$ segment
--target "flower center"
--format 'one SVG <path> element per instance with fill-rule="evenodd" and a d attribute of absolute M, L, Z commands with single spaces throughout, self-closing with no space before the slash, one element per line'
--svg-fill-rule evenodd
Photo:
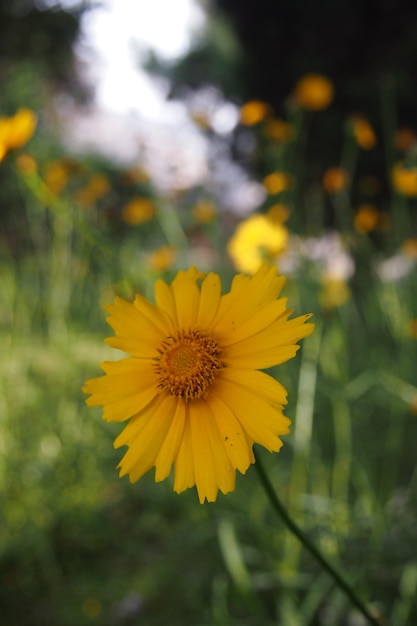
<path fill-rule="evenodd" d="M 217 344 L 207 332 L 196 329 L 188 331 L 180 331 L 174 336 L 167 337 L 158 348 L 160 355 L 155 366 L 159 378 L 158 387 L 167 391 L 171 394 L 186 400 L 201 398 L 205 396 L 215 377 L 218 370 L 222 368 L 223 364 L 220 360 L 221 350 Z"/>

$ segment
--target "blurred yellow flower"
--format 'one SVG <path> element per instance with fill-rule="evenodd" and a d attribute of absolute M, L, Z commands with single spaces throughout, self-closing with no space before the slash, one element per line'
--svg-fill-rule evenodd
<path fill-rule="evenodd" d="M 281 224 L 287 221 L 289 217 L 290 213 L 289 208 L 284 204 L 278 203 L 269 207 L 268 212 L 267 210 L 267 215 L 273 222 Z"/>
<path fill-rule="evenodd" d="M 333 99 L 334 95 L 334 89 L 330 80 L 323 75 L 312 73 L 304 76 L 297 81 L 294 91 L 294 99 L 300 106 L 306 109 L 315 111 L 327 108 Z"/>
<path fill-rule="evenodd" d="M 401 247 L 401 251 L 403 255 L 408 257 L 409 258 L 417 260 L 417 238 L 407 238 L 403 243 Z"/>
<path fill-rule="evenodd" d="M 68 184 L 71 168 L 67 160 L 63 159 L 56 159 L 46 163 L 44 170 L 44 180 L 47 187 L 53 194 L 57 195 L 63 191 Z"/>
<path fill-rule="evenodd" d="M 286 298 L 279 297 L 286 279 L 277 275 L 276 268 L 264 264 L 252 278 L 241 274 L 234 277 L 229 293 L 222 295 L 221 279 L 216 273 L 202 274 L 194 267 L 178 273 L 170 285 L 160 279 L 155 284 L 155 305 L 138 293 L 132 303 L 121 298 L 105 308 L 110 315 L 107 321 L 116 333 L 106 341 L 110 346 L 126 352 L 129 358 L 101 363 L 105 375 L 85 382 L 84 390 L 89 396 L 87 406 L 103 406 L 103 418 L 110 422 L 129 421 L 114 443 L 115 447 L 128 446 L 119 466 L 121 476 L 127 475 L 133 483 L 155 466 L 155 482 L 166 480 L 174 467 L 173 489 L 178 493 L 195 486 L 201 503 L 215 501 L 219 491 L 225 494 L 234 490 L 237 470 L 243 475 L 255 460 L 252 447 L 256 443 L 273 452 L 282 448 L 281 436 L 288 433 L 290 421 L 283 413 L 287 392 L 279 382 L 260 370 L 270 368 L 294 357 L 299 347 L 297 343 L 313 331 L 310 314 L 288 319 L 293 310 L 286 308 Z"/>
<path fill-rule="evenodd" d="M 413 145 L 417 143 L 417 138 L 416 134 L 414 130 L 410 128 L 404 127 L 405 128 L 400 128 L 396 131 L 395 136 L 395 144 L 398 149 L 402 151 L 406 151 L 410 149 Z"/>
<path fill-rule="evenodd" d="M 228 242 L 227 249 L 236 269 L 253 275 L 265 261 L 272 262 L 285 250 L 288 242 L 288 230 L 281 224 L 275 223 L 265 215 L 257 214 L 250 217 L 239 224 L 235 232 Z"/>
<path fill-rule="evenodd" d="M 294 135 L 294 130 L 292 125 L 282 119 L 276 118 L 265 120 L 265 124 L 263 129 L 266 136 L 270 139 L 275 141 L 284 142 L 290 141 Z"/>
<path fill-rule="evenodd" d="M 37 163 L 35 159 L 30 155 L 26 153 L 23 153 L 18 156 L 16 160 L 16 164 L 19 170 L 24 174 L 28 175 L 33 174 L 37 172 Z"/>
<path fill-rule="evenodd" d="M 351 292 L 345 280 L 333 277 L 325 277 L 322 284 L 322 288 L 319 294 L 319 302 L 324 309 L 333 309 L 343 305 L 351 298 Z"/>
<path fill-rule="evenodd" d="M 380 213 L 374 205 L 370 204 L 362 204 L 357 210 L 355 214 L 353 223 L 355 230 L 361 234 L 365 234 L 373 230 L 377 227 L 379 223 Z"/>
<path fill-rule="evenodd" d="M 269 114 L 271 110 L 270 106 L 264 102 L 258 100 L 254 100 L 248 102 L 241 107 L 240 112 L 240 121 L 242 125 L 251 126 L 255 125 L 264 120 Z"/>
<path fill-rule="evenodd" d="M 192 214 L 194 219 L 197 223 L 206 224 L 213 222 L 217 218 L 218 212 L 216 205 L 212 201 L 208 200 L 201 200 L 195 204 L 192 208 Z"/>
<path fill-rule="evenodd" d="M 147 261 L 148 266 L 153 270 L 158 272 L 162 272 L 170 268 L 174 262 L 176 256 L 176 252 L 172 247 L 168 246 L 164 246 L 155 250 L 149 254 Z"/>
<path fill-rule="evenodd" d="M 345 189 L 347 185 L 349 179 L 348 174 L 345 170 L 339 167 L 330 167 L 324 172 L 322 183 L 323 183 L 323 187 L 327 192 L 332 194 L 337 193 Z"/>
<path fill-rule="evenodd" d="M 366 150 L 372 149 L 376 145 L 377 141 L 375 133 L 372 127 L 368 121 L 362 116 L 357 115 L 352 117 L 350 121 L 351 123 L 353 134 L 359 147 Z"/>
<path fill-rule="evenodd" d="M 33 135 L 35 131 L 37 122 L 37 116 L 32 110 L 23 107 L 18 110 L 14 116 L 6 117 L 0 117 L 0 162 L 8 152 L 21 147 L 27 143 Z"/>
<path fill-rule="evenodd" d="M 291 176 L 287 173 L 283 172 L 275 172 L 266 176 L 263 180 L 263 185 L 269 195 L 276 195 L 289 188 L 292 184 L 292 180 Z"/>
<path fill-rule="evenodd" d="M 107 177 L 103 174 L 95 174 L 89 180 L 86 185 L 77 190 L 75 197 L 78 204 L 85 207 L 94 205 L 97 201 L 107 194 L 110 189 L 110 183 Z"/>
<path fill-rule="evenodd" d="M 395 164 L 392 171 L 392 183 L 395 190 L 401 195 L 409 197 L 417 197 L 417 167 L 406 167 L 405 163 L 402 161 Z"/>
<path fill-rule="evenodd" d="M 133 226 L 142 224 L 149 221 L 154 217 L 156 210 L 154 203 L 147 198 L 141 197 L 138 196 L 129 201 L 123 209 L 122 212 L 122 219 L 128 224 Z"/>

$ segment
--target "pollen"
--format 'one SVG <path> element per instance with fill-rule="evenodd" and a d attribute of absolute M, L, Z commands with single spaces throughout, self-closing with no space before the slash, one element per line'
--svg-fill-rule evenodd
<path fill-rule="evenodd" d="M 168 391 L 172 395 L 177 396 L 185 400 L 204 398 L 213 382 L 219 369 L 224 366 L 220 359 L 221 350 L 215 340 L 205 331 L 197 329 L 186 331 L 180 331 L 173 336 L 167 337 L 158 348 L 159 356 L 154 367 L 159 377 L 158 388 Z"/>

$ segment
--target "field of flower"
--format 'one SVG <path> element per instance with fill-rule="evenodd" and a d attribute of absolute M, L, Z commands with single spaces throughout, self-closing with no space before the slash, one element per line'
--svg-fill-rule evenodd
<path fill-rule="evenodd" d="M 56 147 L 51 159 L 41 113 L 23 105 L 0 114 L 0 171 L 2 211 L 0 250 L 0 450 L 0 612 L 5 626 L 169 625 L 218 626 L 360 626 L 369 623 L 274 511 L 253 465 L 212 502 L 200 503 L 195 487 L 175 494 L 173 475 L 156 484 L 153 468 L 136 482 L 118 476 L 117 467 L 125 450 L 112 447 L 122 425 L 102 420 L 102 408 L 85 406 L 84 381 L 101 376 L 100 363 L 124 358 L 122 352 L 103 343 L 112 334 L 104 308 L 118 297 L 131 301 L 137 293 L 154 302 L 154 285 L 160 278 L 170 284 L 180 271 L 195 265 L 200 272 L 218 274 L 226 294 L 236 273 L 254 276 L 265 261 L 287 279 L 283 291 L 294 318 L 312 312 L 315 328 L 293 360 L 278 355 L 267 373 L 289 391 L 285 413 L 293 422 L 278 454 L 255 444 L 255 451 L 286 510 L 329 563 L 343 575 L 380 626 L 412 626 L 417 623 L 417 377 L 417 141 L 415 130 L 386 124 L 381 128 L 360 114 L 352 114 L 335 132 L 340 139 L 338 157 L 323 161 L 317 135 L 333 105 L 334 87 L 324 75 L 305 75 L 288 96 L 285 119 L 277 116 L 268 102 L 242 102 L 235 132 L 249 148 L 247 155 L 261 199 L 257 207 L 244 217 L 228 210 L 210 185 L 162 193 L 141 161 L 125 169 L 92 157 L 79 159 Z M 214 134 L 209 115 L 194 118 L 198 131 L 208 138 Z M 184 292 L 184 307 L 193 298 Z"/>

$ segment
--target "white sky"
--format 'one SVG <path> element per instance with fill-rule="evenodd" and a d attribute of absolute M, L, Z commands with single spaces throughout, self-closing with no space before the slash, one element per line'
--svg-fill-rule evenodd
<path fill-rule="evenodd" d="M 82 25 L 84 48 L 83 57 L 87 53 L 86 46 L 90 48 L 96 62 L 90 64 L 88 72 L 97 87 L 96 96 L 98 106 L 121 113 L 137 110 L 146 117 L 155 118 L 161 116 L 161 106 L 164 99 L 163 85 L 158 86 L 139 67 L 140 60 L 145 58 L 150 47 L 160 56 L 166 59 L 176 59 L 187 51 L 194 34 L 204 27 L 204 15 L 195 0 L 103 0 L 103 6 L 85 13 Z"/>

